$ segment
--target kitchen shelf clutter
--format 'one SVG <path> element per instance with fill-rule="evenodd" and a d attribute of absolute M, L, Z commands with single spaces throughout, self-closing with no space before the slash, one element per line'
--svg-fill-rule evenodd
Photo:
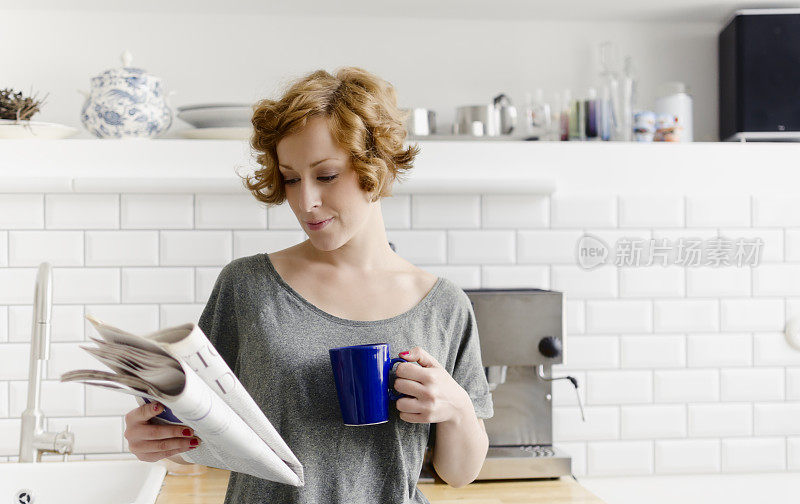
<path fill-rule="evenodd" d="M 663 192 L 684 194 L 694 192 L 731 192 L 747 194 L 762 192 L 790 192 L 800 185 L 800 172 L 795 165 L 800 153 L 800 143 L 676 143 L 465 141 L 416 141 L 421 150 L 414 167 L 393 190 L 394 194 L 454 193 L 533 194 L 548 195 L 554 192 L 597 192 L 612 193 Z M 93 139 L 27 140 L 0 141 L 0 193 L 38 192 L 85 193 L 133 192 L 154 193 L 236 193 L 245 191 L 239 176 L 251 175 L 257 166 L 248 142 L 236 140 L 132 139 Z"/>

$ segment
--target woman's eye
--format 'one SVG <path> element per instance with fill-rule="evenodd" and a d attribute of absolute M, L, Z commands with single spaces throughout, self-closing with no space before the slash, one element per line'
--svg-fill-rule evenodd
<path fill-rule="evenodd" d="M 318 176 L 318 180 L 320 180 L 324 182 L 330 182 L 334 179 L 338 177 L 338 174 L 335 175 L 319 177 Z M 285 184 L 292 185 L 298 181 L 299 179 L 294 178 L 296 179 L 289 179 L 284 181 Z"/>

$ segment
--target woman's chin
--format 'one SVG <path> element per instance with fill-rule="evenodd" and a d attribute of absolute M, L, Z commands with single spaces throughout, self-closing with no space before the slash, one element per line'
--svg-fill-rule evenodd
<path fill-rule="evenodd" d="M 318 250 L 323 251 L 330 251 L 335 250 L 341 247 L 344 243 L 339 243 L 340 240 L 336 239 L 336 237 L 329 237 L 309 236 L 309 240 L 313 247 Z"/>

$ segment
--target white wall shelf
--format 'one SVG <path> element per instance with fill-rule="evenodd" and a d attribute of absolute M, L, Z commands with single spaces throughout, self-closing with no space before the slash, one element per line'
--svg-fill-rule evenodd
<path fill-rule="evenodd" d="M 790 143 L 658 143 L 471 141 L 417 141 L 422 149 L 414 168 L 394 190 L 396 194 L 420 193 L 549 194 L 553 192 L 610 193 L 660 192 L 686 194 L 710 192 L 796 192 L 800 184 L 800 144 Z M 91 140 L 68 139 L 64 140 L 0 140 L 0 193 L 23 192 L 76 192 L 233 193 L 245 191 L 237 174 L 252 174 L 256 166 L 246 141 L 162 139 Z"/>
<path fill-rule="evenodd" d="M 246 191 L 238 175 L 252 174 L 257 167 L 246 141 L 230 140 L 136 139 L 113 140 L 91 139 L 68 139 L 64 140 L 0 140 L 0 192 L 78 192 L 82 193 L 115 192 L 172 193 L 234 193 Z M 555 189 L 554 182 L 518 166 L 516 171 L 509 171 L 505 177 L 498 177 L 493 170 L 477 170 L 460 160 L 463 171 L 437 158 L 441 154 L 448 155 L 446 150 L 424 147 L 414 169 L 395 189 L 394 193 L 510 193 L 549 194 Z M 427 155 L 428 150 L 437 152 L 436 156 Z"/>

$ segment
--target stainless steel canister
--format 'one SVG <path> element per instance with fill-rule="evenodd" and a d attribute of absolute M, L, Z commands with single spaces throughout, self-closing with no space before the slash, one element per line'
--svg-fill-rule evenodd
<path fill-rule="evenodd" d="M 406 128 L 409 134 L 415 136 L 423 136 L 435 134 L 437 129 L 436 126 L 436 114 L 434 110 L 423 108 L 415 108 L 411 109 L 402 109 L 409 114 L 406 124 Z"/>
<path fill-rule="evenodd" d="M 453 134 L 459 135 L 482 136 L 496 136 L 500 135 L 500 117 L 497 109 L 492 105 L 473 105 L 471 106 L 461 106 L 456 108 L 456 114 L 453 126 Z"/>

